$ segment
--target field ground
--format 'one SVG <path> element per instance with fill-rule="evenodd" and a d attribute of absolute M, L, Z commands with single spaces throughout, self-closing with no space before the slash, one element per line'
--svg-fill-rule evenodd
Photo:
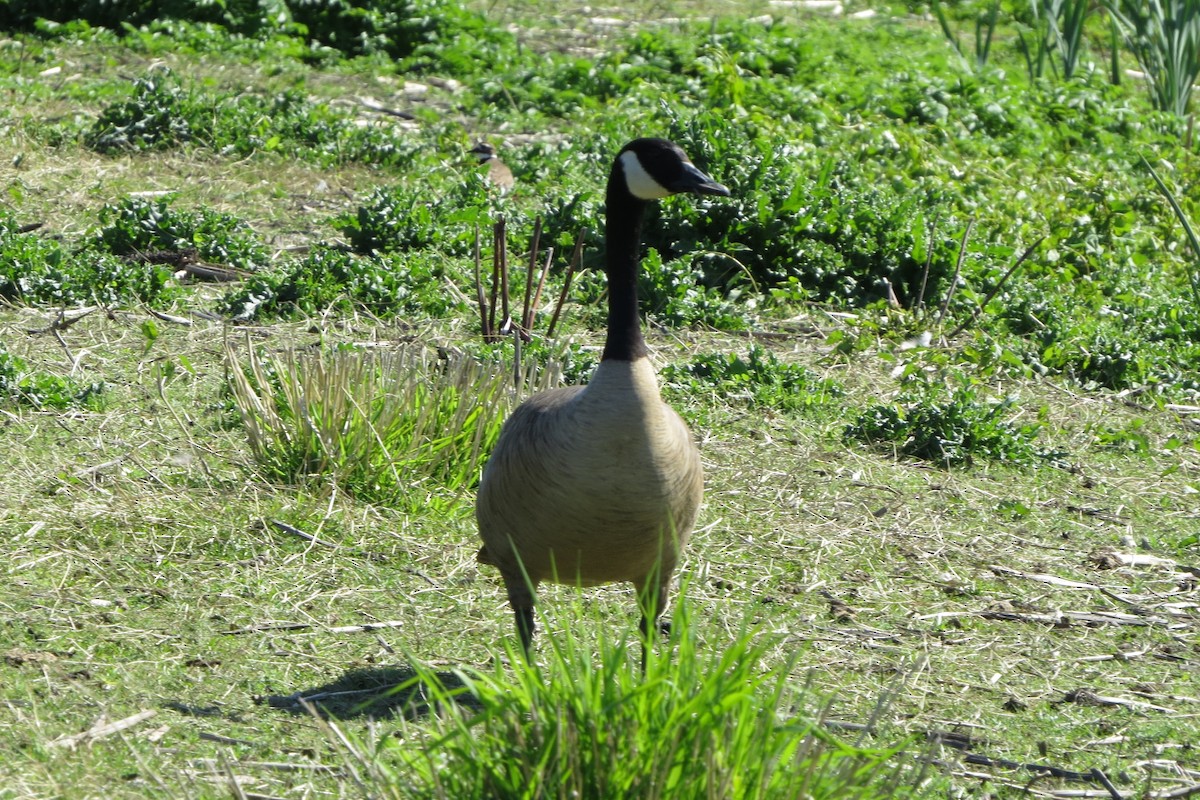
<path fill-rule="evenodd" d="M 315 694 L 327 700 L 336 726 L 369 749 L 400 725 L 386 697 L 364 708 L 352 702 L 413 675 L 416 660 L 452 679 L 458 669 L 489 669 L 513 633 L 502 587 L 493 572 L 478 565 L 469 493 L 453 509 L 400 510 L 358 500 L 325 478 L 290 486 L 263 477 L 230 404 L 227 375 L 247 353 L 350 343 L 382 348 L 465 346 L 475 338 L 473 312 L 385 319 L 364 311 L 234 324 L 207 313 L 226 287 L 195 285 L 155 312 L 136 304 L 91 312 L 66 325 L 53 308 L 13 305 L 0 310 L 0 343 L 38 371 L 105 383 L 103 405 L 56 410 L 0 405 L 0 797 L 349 797 L 367 793 L 351 773 L 345 743 L 295 701 Z M 715 393 L 670 393 L 700 442 L 708 476 L 705 505 L 674 602 L 686 604 L 700 646 L 717 652 L 748 629 L 769 644 L 767 666 L 797 656 L 794 678 L 807 707 L 853 739 L 868 724 L 870 745 L 911 741 L 903 758 L 933 756 L 951 776 L 944 796 L 1181 797 L 1200 786 L 1200 448 L 1200 407 L 1082 386 L 1062 377 L 1004 373 L 982 382 L 987 397 L 1013 397 L 1020 422 L 1041 422 L 1039 444 L 1063 455 L 1017 466 L 985 460 L 946 468 L 842 439 L 851 411 L 902 393 L 901 367 L 936 371 L 939 348 L 909 348 L 881 334 L 848 354 L 830 343 L 887 309 L 836 309 L 814 302 L 741 333 L 655 328 L 649 340 L 659 365 L 679 364 L 699 353 L 745 353 L 752 343 L 845 389 L 834 405 L 788 414 Z M 395 176 L 367 166 L 264 157 L 232 159 L 201 148 L 107 156 L 79 146 L 51 147 L 11 124 L 0 139 L 6 209 L 68 241 L 86 234 L 99 207 L 135 193 L 176 192 L 185 202 L 245 219 L 275 254 L 331 235 L 326 221 Z M 59 43 L 46 64 L 65 67 L 41 80 L 113 85 L 159 60 L 219 86 L 287 84 L 301 67 L 253 66 L 241 60 Z M 569 629 L 586 642 L 633 634 L 636 610 L 628 587 L 543 590 L 541 649 Z M 326 99 L 399 93 L 397 78 L 328 69 L 306 80 L 305 91 Z M 28 119 L 96 113 L 76 94 L 16 112 Z M 601 342 L 573 304 L 565 336 L 589 349 Z M 452 93 L 434 88 L 430 106 L 459 121 Z M 471 167 L 446 154 L 439 176 L 466 175 Z"/>

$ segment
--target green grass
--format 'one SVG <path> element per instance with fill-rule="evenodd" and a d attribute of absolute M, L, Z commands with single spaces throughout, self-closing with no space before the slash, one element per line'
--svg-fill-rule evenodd
<path fill-rule="evenodd" d="M 0 333 L 0 685 L 0 797 L 335 797 L 612 796 L 618 784 L 637 796 L 1025 797 L 1025 790 L 1105 792 L 1097 768 L 1126 796 L 1158 797 L 1200 781 L 1196 722 L 1200 336 L 1194 320 L 1198 165 L 1186 119 L 1155 108 L 1145 85 L 1111 72 L 1138 65 L 1097 11 L 1085 20 L 1073 77 L 1051 68 L 1032 80 L 1020 39 L 1050 33 L 1024 8 L 999 7 L 985 65 L 976 64 L 968 37 L 991 3 L 945 6 L 966 64 L 920 7 L 878 6 L 874 19 L 837 19 L 777 6 L 696 2 L 584 13 L 539 2 L 491 4 L 484 18 L 433 2 L 426 23 L 330 6 L 321 43 L 267 19 L 226 35 L 242 5 L 206 6 L 208 26 L 163 18 L 140 29 L 48 26 L 0 42 Z M 478 565 L 469 498 L 489 441 L 511 404 L 512 341 L 479 341 L 473 233 L 505 215 L 513 307 L 519 307 L 536 219 L 551 269 L 522 366 L 548 383 L 585 381 L 601 346 L 600 213 L 609 158 L 627 139 L 646 133 L 673 137 L 735 196 L 666 200 L 648 219 L 643 312 L 665 394 L 693 425 L 708 475 L 706 506 L 682 568 L 674 633 L 640 676 L 633 590 L 545 587 L 534 666 L 512 657 L 512 619 L 496 574 Z M 510 195 L 491 192 L 465 150 L 480 137 L 496 142 L 518 181 Z M 586 245 L 555 340 L 543 337 L 580 230 Z M 233 271 L 232 285 L 177 281 L 169 266 L 182 258 Z M 296 698 L 319 698 L 325 718 L 303 712 Z M 490 287 L 491 245 L 483 245 L 480 269 Z M 644 18 L 636 30 L 602 20 Z"/>
<path fill-rule="evenodd" d="M 826 731 L 817 718 L 797 711 L 813 704 L 791 681 L 795 657 L 767 666 L 763 664 L 773 639 L 742 630 L 729 647 L 713 650 L 703 646 L 685 605 L 673 614 L 672 629 L 681 632 L 641 669 L 629 655 L 640 647 L 622 637 L 602 636 L 592 642 L 569 629 L 550 641 L 545 666 L 529 663 L 509 649 L 507 663 L 498 660 L 492 670 L 457 671 L 450 685 L 431 668 L 419 666 L 416 677 L 396 691 L 419 700 L 432 719 L 405 724 L 400 738 L 378 744 L 369 767 L 392 761 L 411 767 L 416 778 L 395 796 L 424 797 L 746 797 L 898 797 L 914 795 L 927 778 L 910 758 L 891 759 L 901 752 L 851 746 Z M 437 743 L 426 747 L 409 747 L 408 737 Z M 586 619 L 586 612 L 576 603 L 574 613 Z M 395 777 L 379 782 L 394 786 Z"/>

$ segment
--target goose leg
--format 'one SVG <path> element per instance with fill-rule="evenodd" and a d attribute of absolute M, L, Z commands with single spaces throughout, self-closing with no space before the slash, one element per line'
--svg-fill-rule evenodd
<path fill-rule="evenodd" d="M 656 580 L 637 585 L 638 594 L 641 599 L 642 609 L 642 617 L 639 627 L 642 643 L 642 651 L 641 666 L 643 674 L 645 673 L 649 650 L 652 645 L 654 633 L 669 633 L 669 623 L 659 623 L 659 618 L 665 608 L 669 589 L 668 580 Z"/>
<path fill-rule="evenodd" d="M 523 652 L 528 660 L 531 652 L 532 642 L 535 628 L 534 613 L 532 606 L 520 607 L 514 606 L 515 625 L 521 642 Z"/>
<path fill-rule="evenodd" d="M 509 602 L 514 612 L 515 626 L 526 658 L 530 658 L 535 627 L 534 607 L 536 586 L 529 585 L 526 576 L 522 575 L 515 578 L 507 578 L 506 582 Z"/>

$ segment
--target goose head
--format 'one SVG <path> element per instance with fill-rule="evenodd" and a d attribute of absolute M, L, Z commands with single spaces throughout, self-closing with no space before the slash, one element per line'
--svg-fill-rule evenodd
<path fill-rule="evenodd" d="M 615 161 L 609 183 L 609 193 L 622 190 L 634 199 L 645 202 L 661 199 L 674 194 L 689 193 L 704 195 L 729 196 L 730 190 L 697 168 L 679 146 L 665 139 L 653 138 L 639 138 L 627 144 L 619 153 Z"/>

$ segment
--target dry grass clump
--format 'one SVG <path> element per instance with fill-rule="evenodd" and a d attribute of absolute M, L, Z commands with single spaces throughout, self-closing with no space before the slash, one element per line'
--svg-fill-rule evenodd
<path fill-rule="evenodd" d="M 433 356 L 423 347 L 290 350 L 271 356 L 250 349 L 243 366 L 232 346 L 227 348 L 231 390 L 253 454 L 265 476 L 276 481 L 305 482 L 327 478 L 360 499 L 411 508 L 452 505 L 475 481 L 516 398 L 511 371 L 503 365 L 461 356 Z M 553 369 L 526 372 L 520 386 L 553 380 Z"/>

